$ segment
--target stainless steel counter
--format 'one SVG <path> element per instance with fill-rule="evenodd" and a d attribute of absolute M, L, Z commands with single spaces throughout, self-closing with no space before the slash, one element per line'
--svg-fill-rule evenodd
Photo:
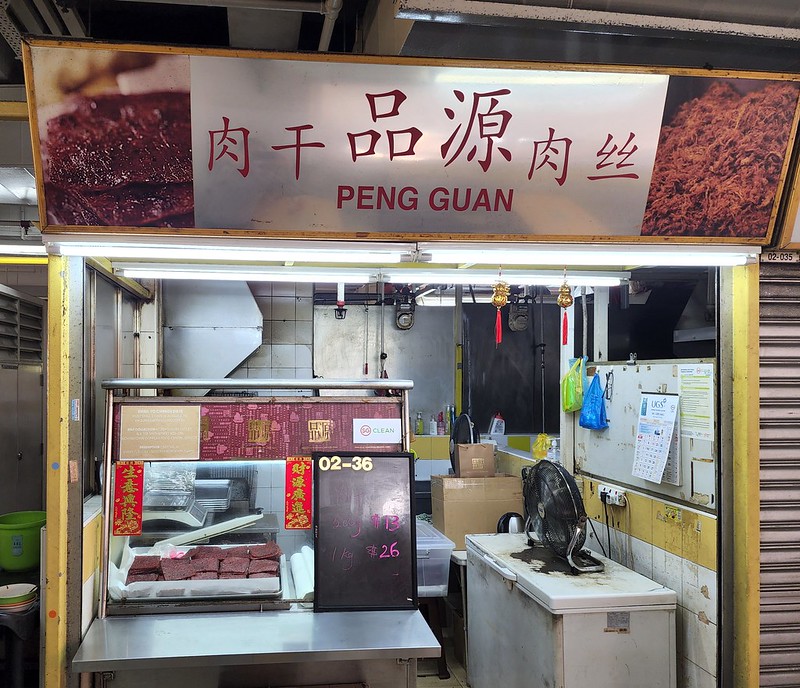
<path fill-rule="evenodd" d="M 316 613 L 297 611 L 251 612 L 151 615 L 94 619 L 72 663 L 72 671 L 80 672 L 212 667 L 244 665 L 370 660 L 398 658 L 409 659 L 440 656 L 440 646 L 419 611 L 343 612 Z"/>

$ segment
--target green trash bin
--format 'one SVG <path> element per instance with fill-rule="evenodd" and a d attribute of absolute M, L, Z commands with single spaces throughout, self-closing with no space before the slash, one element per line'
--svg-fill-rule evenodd
<path fill-rule="evenodd" d="M 46 522 L 46 511 L 21 511 L 0 515 L 0 568 L 9 571 L 25 571 L 34 569 L 40 564 L 40 531 Z"/>

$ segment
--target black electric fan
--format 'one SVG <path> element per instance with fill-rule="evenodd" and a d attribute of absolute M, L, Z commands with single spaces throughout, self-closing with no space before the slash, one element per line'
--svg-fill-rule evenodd
<path fill-rule="evenodd" d="M 452 426 L 449 445 L 450 461 L 454 474 L 456 470 L 456 444 L 469 444 L 478 442 L 478 435 L 470 418 L 466 413 L 462 413 L 456 419 Z"/>
<path fill-rule="evenodd" d="M 591 556 L 588 551 L 582 549 L 586 539 L 587 517 L 582 499 L 574 479 L 561 465 L 542 459 L 532 467 L 527 467 L 522 470 L 524 504 L 526 513 L 525 529 L 531 546 L 537 541 L 547 546 L 559 556 L 567 560 L 574 573 L 601 572 L 604 568 L 604 564 Z"/>

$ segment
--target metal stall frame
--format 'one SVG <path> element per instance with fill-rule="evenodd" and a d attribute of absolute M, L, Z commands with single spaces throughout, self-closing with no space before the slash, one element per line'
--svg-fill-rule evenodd
<path fill-rule="evenodd" d="M 162 378 L 155 379 L 121 378 L 102 381 L 102 387 L 106 392 L 106 420 L 103 471 L 102 502 L 104 515 L 101 548 L 100 595 L 98 611 L 98 619 L 107 618 L 108 563 L 112 523 L 112 498 L 111 489 L 113 444 L 112 439 L 114 392 L 128 394 L 134 390 L 213 389 L 217 390 L 232 389 L 238 390 L 247 389 L 300 389 L 341 391 L 346 390 L 399 391 L 401 404 L 401 438 L 403 451 L 410 452 L 409 390 L 413 388 L 413 381 L 384 379 L 370 380 L 348 379 L 272 379 L 246 382 L 230 379 L 214 379 Z M 184 403 L 195 400 L 199 397 L 178 397 Z M 307 397 L 281 397 L 285 400 L 296 399 L 307 399 Z"/>

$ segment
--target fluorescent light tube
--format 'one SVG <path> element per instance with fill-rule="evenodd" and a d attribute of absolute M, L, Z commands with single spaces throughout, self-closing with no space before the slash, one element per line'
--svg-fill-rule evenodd
<path fill-rule="evenodd" d="M 114 269 L 116 273 L 128 278 L 148 279 L 217 280 L 323 283 L 341 283 L 360 284 L 375 281 L 376 275 L 374 270 L 355 270 L 328 268 L 290 267 L 270 267 L 242 266 L 154 264 L 115 264 Z"/>
<path fill-rule="evenodd" d="M 366 244 L 310 242 L 287 244 L 231 240 L 227 244 L 215 243 L 202 244 L 194 243 L 183 245 L 170 242 L 152 243 L 131 242 L 105 243 L 90 240 L 72 241 L 60 237 L 55 241 L 48 241 L 48 245 L 56 249 L 59 254 L 69 256 L 102 257 L 113 259 L 186 260 L 203 260 L 249 262 L 316 262 L 339 263 L 399 263 L 411 249 L 399 245 L 383 244 Z"/>
<path fill-rule="evenodd" d="M 22 243 L 6 244 L 0 243 L 0 254 L 5 255 L 21 255 L 46 256 L 47 252 L 44 244 L 31 242 L 32 243 Z"/>
<path fill-rule="evenodd" d="M 629 268 L 635 266 L 731 266 L 742 265 L 755 260 L 760 251 L 759 247 L 724 247 L 710 248 L 686 245 L 667 248 L 654 247 L 645 249 L 628 247 L 597 245 L 587 249 L 585 245 L 535 246 L 506 246 L 488 245 L 478 248 L 428 243 L 420 246 L 420 250 L 435 263 L 565 266 L 600 266 Z"/>
<path fill-rule="evenodd" d="M 562 271 L 545 272 L 509 271 L 503 270 L 499 275 L 497 271 L 462 269 L 447 269 L 423 271 L 409 269 L 404 271 L 390 270 L 383 275 L 385 281 L 394 283 L 427 284 L 491 285 L 500 280 L 513 285 L 526 285 L 559 286 L 565 279 Z M 572 273 L 568 271 L 566 280 L 572 286 L 594 286 L 599 287 L 620 285 L 621 281 L 629 278 L 629 273 Z"/>

